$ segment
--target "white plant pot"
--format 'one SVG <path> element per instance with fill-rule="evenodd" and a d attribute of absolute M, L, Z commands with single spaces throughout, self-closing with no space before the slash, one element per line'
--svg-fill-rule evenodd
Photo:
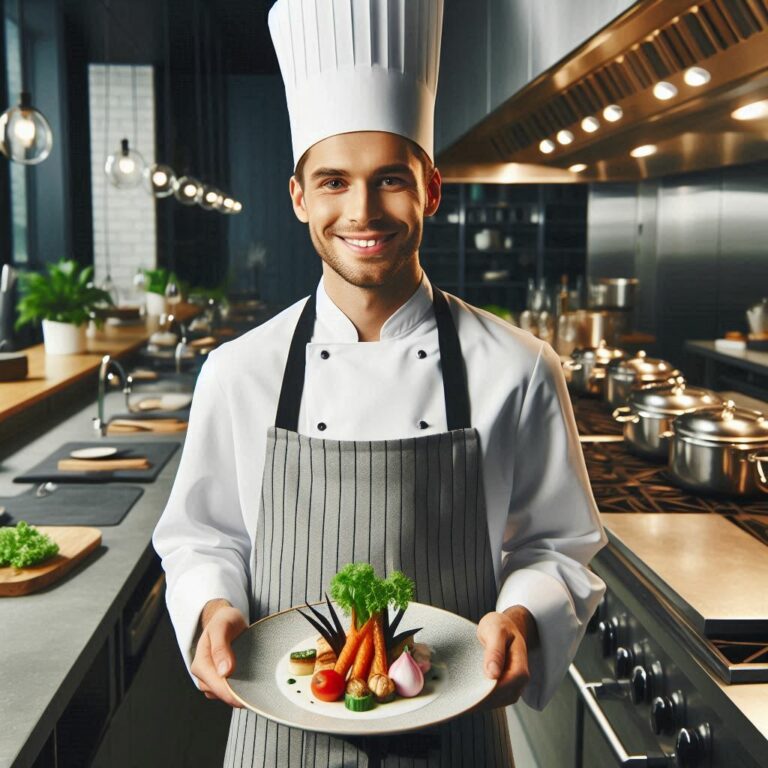
<path fill-rule="evenodd" d="M 86 333 L 86 325 L 77 325 L 44 319 L 42 322 L 45 350 L 46 355 L 60 355 L 85 353 L 87 344 Z"/>
<path fill-rule="evenodd" d="M 159 316 L 166 313 L 166 297 L 163 295 L 151 292 L 146 292 L 146 302 L 147 314 L 153 316 Z"/>

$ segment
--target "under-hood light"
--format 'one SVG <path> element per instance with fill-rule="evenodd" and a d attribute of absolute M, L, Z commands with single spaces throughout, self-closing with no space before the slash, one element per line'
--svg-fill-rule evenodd
<path fill-rule="evenodd" d="M 657 147 L 651 144 L 639 146 L 630 151 L 630 155 L 635 158 L 642 158 L 650 156 L 657 152 Z"/>
<path fill-rule="evenodd" d="M 768 118 L 768 100 L 762 100 L 744 105 L 738 108 L 731 113 L 731 117 L 737 120 L 745 121 Z"/>
<path fill-rule="evenodd" d="M 588 133 L 592 133 L 598 130 L 600 126 L 600 122 L 596 117 L 592 116 L 586 116 L 581 122 L 581 127 L 584 131 Z"/>
<path fill-rule="evenodd" d="M 605 119 L 609 122 L 616 122 L 620 120 L 623 116 L 623 110 L 620 106 L 615 104 L 611 104 L 606 107 L 603 111 L 603 115 Z"/>
<path fill-rule="evenodd" d="M 556 149 L 556 145 L 551 139 L 545 139 L 540 142 L 539 147 L 540 151 L 545 154 L 551 154 Z"/>
<path fill-rule="evenodd" d="M 699 87 L 705 85 L 711 81 L 711 75 L 709 71 L 701 67 L 691 67 L 684 72 L 684 80 L 687 85 L 694 87 Z"/>
<path fill-rule="evenodd" d="M 571 144 L 574 140 L 574 135 L 571 131 L 567 130 L 560 130 L 556 136 L 558 142 L 562 145 L 567 145 Z"/>
<path fill-rule="evenodd" d="M 675 85 L 667 81 L 660 81 L 653 87 L 653 93 L 656 98 L 663 101 L 669 100 L 677 96 L 678 90 Z"/>
<path fill-rule="evenodd" d="M 583 163 L 578 163 L 570 166 L 568 170 L 573 173 L 579 173 L 587 169 L 587 165 Z"/>

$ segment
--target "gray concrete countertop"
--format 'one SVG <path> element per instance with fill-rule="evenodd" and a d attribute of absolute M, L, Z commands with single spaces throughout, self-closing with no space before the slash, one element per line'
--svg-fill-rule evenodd
<path fill-rule="evenodd" d="M 126 601 L 153 557 L 151 534 L 169 495 L 181 455 L 180 450 L 175 453 L 154 483 L 141 483 L 144 493 L 119 526 L 102 527 L 102 546 L 71 573 L 45 590 L 27 596 L 0 598 L 0 768 L 30 765 L 45 742 L 81 680 L 118 621 Z M 0 466 L 0 496 L 11 496 L 26 491 L 30 486 L 13 484 L 12 478 L 34 465 L 66 441 L 98 439 L 90 424 L 97 407 L 92 403 L 3 460 Z M 109 437 L 110 443 L 147 440 L 182 442 L 183 437 Z M 121 395 L 112 393 L 107 400 L 107 413 L 115 413 L 121 406 Z M 94 484 L 93 492 L 98 495 L 100 484 Z"/>

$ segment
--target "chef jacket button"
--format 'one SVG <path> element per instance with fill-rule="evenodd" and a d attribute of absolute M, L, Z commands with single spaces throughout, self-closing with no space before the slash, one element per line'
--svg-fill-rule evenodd
<path fill-rule="evenodd" d="M 323 431 L 325 430 L 327 425 L 323 422 L 319 422 L 317 425 L 318 430 Z"/>
<path fill-rule="evenodd" d="M 423 350 L 418 350 L 417 354 L 419 359 L 423 359 L 427 357 L 427 353 Z"/>
<path fill-rule="evenodd" d="M 418 425 L 421 430 L 425 429 L 429 426 L 427 422 L 423 420 L 421 420 Z"/>
<path fill-rule="evenodd" d="M 330 353 L 326 350 L 322 350 L 320 354 L 321 358 L 324 359 L 324 360 L 329 358 L 330 357 Z"/>

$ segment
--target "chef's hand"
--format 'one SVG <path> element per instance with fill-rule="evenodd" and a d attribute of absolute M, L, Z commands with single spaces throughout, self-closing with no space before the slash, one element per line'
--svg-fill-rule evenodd
<path fill-rule="evenodd" d="M 528 663 L 528 650 L 538 646 L 538 634 L 535 620 L 528 610 L 521 606 L 513 606 L 502 612 L 492 612 L 485 615 L 478 624 L 477 636 L 484 649 L 483 669 L 487 677 L 498 680 L 498 684 L 488 698 L 482 704 L 482 709 L 506 706 L 516 702 L 530 679 Z"/>
<path fill-rule="evenodd" d="M 243 706 L 234 698 L 225 682 L 225 678 L 233 673 L 235 666 L 235 659 L 231 646 L 232 641 L 247 628 L 248 624 L 243 614 L 226 600 L 218 599 L 206 602 L 201 615 L 202 631 L 196 647 L 196 651 L 190 669 L 199 682 L 200 689 L 208 699 L 218 699 L 233 707 L 239 708 Z"/>

